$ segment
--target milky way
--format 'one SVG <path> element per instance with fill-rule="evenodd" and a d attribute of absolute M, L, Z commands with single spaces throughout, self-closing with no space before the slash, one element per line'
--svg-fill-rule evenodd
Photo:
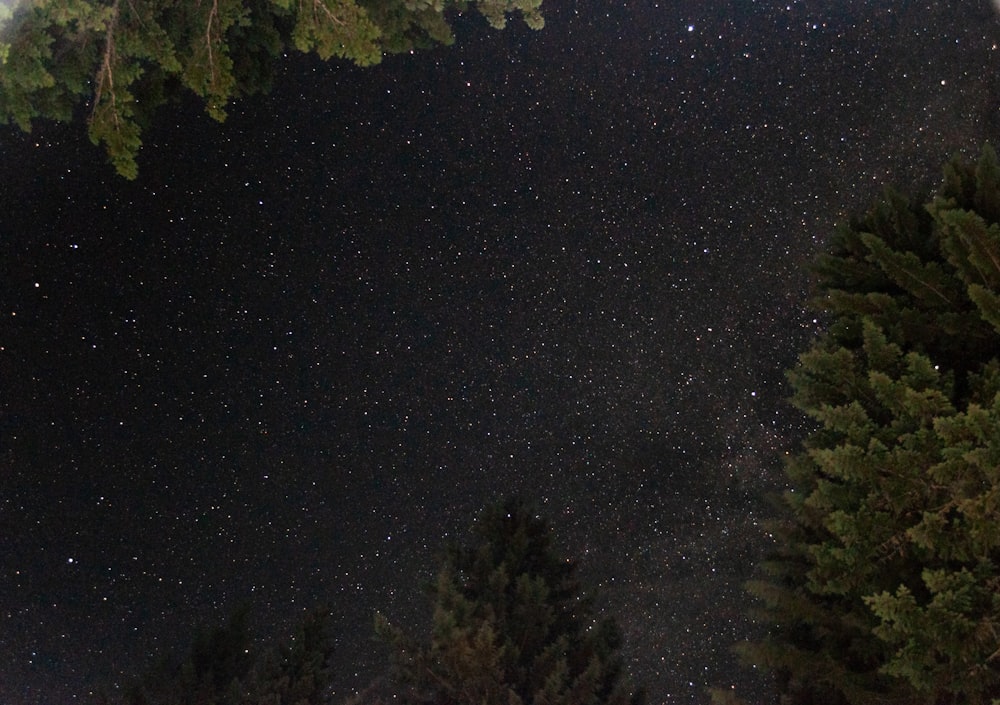
<path fill-rule="evenodd" d="M 703 1 L 606 7 L 593 1 L 548 10 L 546 29 L 491 32 L 473 17 L 459 19 L 457 44 L 360 69 L 289 57 L 270 96 L 241 101 L 221 126 L 187 103 L 164 111 L 146 138 L 136 183 L 116 179 L 77 125 L 1 134 L 0 245 L 0 483 L 0 701 L 13 705 L 74 702 L 100 679 L 121 684 L 156 655 L 184 647 L 197 627 L 225 617 L 242 599 L 251 601 L 262 640 L 282 634 L 300 611 L 324 599 L 334 606 L 338 643 L 337 694 L 347 694 L 383 671 L 383 655 L 370 639 L 374 609 L 414 626 L 427 619 L 418 584 L 432 575 L 444 541 L 460 537 L 477 511 L 498 496 L 521 492 L 549 516 L 563 546 L 624 626 L 629 667 L 656 703 L 706 703 L 705 686 L 739 685 L 751 696 L 765 686 L 737 668 L 729 646 L 753 633 L 742 587 L 765 548 L 766 494 L 782 487 L 781 458 L 807 426 L 787 404 L 783 371 L 822 324 L 808 305 L 808 263 L 838 219 L 862 206 L 886 183 L 932 186 L 946 157 L 997 139 L 998 24 L 991 4 L 865 2 L 731 4 Z"/>

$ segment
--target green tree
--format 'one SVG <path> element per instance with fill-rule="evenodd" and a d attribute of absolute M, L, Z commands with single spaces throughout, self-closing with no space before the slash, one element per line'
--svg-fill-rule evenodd
<path fill-rule="evenodd" d="M 379 616 L 376 630 L 395 647 L 394 678 L 400 700 L 411 705 L 518 705 L 589 705 L 636 702 L 639 698 L 628 692 L 617 651 L 621 640 L 613 619 L 595 620 L 591 603 L 574 577 L 575 565 L 555 554 L 548 525 L 517 500 L 485 510 L 473 527 L 473 541 L 466 547 L 451 547 L 431 593 L 434 607 L 432 629 L 427 642 L 414 640 Z"/>
<path fill-rule="evenodd" d="M 95 144 L 103 144 L 115 169 L 126 178 L 135 178 L 142 131 L 158 106 L 187 89 L 202 99 L 210 116 L 224 121 L 228 104 L 234 99 L 269 88 L 273 64 L 287 51 L 314 52 L 325 60 L 336 57 L 362 65 L 376 64 L 386 54 L 453 42 L 449 16 L 473 5 L 496 29 L 505 26 L 508 15 L 517 11 L 529 27 L 542 28 L 541 0 L 23 0 L 0 34 L 0 120 L 30 132 L 32 121 L 41 118 L 69 121 L 78 105 L 87 104 L 88 135 Z"/>
<path fill-rule="evenodd" d="M 975 166 L 954 160 L 945 167 L 945 180 L 935 198 L 911 201 L 890 190 L 867 214 L 836 231 L 831 252 L 818 261 L 819 305 L 830 320 L 829 328 L 790 372 L 794 403 L 818 425 L 786 467 L 791 488 L 783 497 L 783 518 L 774 528 L 778 548 L 750 589 L 762 602 L 770 637 L 744 648 L 746 659 L 775 671 L 784 703 L 989 704 L 1000 697 L 1000 352 L 1000 170 L 995 152 L 988 146 Z"/>

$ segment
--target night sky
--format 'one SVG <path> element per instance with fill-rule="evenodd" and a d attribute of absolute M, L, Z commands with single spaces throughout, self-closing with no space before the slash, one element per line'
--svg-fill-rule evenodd
<path fill-rule="evenodd" d="M 237 103 L 220 126 L 192 101 L 164 109 L 146 138 L 136 182 L 117 178 L 79 124 L 0 133 L 0 704 L 61 705 L 83 701 L 94 682 L 125 683 L 155 656 L 186 647 L 196 629 L 225 619 L 240 601 L 251 601 L 262 641 L 286 634 L 301 611 L 325 599 L 336 611 L 337 695 L 347 695 L 384 671 L 384 654 L 370 636 L 374 609 L 414 627 L 428 618 L 419 585 L 434 574 L 444 542 L 461 538 L 478 510 L 513 492 L 535 502 L 624 628 L 629 668 L 656 704 L 706 702 L 706 685 L 736 686 L 765 703 L 764 686 L 737 668 L 729 646 L 752 633 L 742 586 L 765 548 L 766 493 L 782 486 L 780 459 L 809 427 L 788 405 L 783 372 L 823 324 L 809 308 L 807 264 L 841 218 L 865 205 L 887 183 L 936 186 L 944 159 L 1000 140 L 1000 19 L 990 2 L 699 0 L 546 2 L 546 29 L 491 31 L 477 15 L 457 20 L 457 45 L 394 58 L 368 70 L 291 55 L 281 64 L 272 93 Z"/>

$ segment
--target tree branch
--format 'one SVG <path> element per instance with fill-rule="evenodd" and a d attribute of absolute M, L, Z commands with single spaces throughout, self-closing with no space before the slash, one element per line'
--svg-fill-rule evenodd
<path fill-rule="evenodd" d="M 320 9 L 326 15 L 327 19 L 333 23 L 341 26 L 345 26 L 346 22 L 335 15 L 326 4 L 323 0 L 312 0 L 312 13 L 317 24 L 319 23 L 318 12 Z"/>
<path fill-rule="evenodd" d="M 212 85 L 216 84 L 217 80 L 216 71 L 212 47 L 213 40 L 212 33 L 212 27 L 218 18 L 218 0 L 212 0 L 212 5 L 209 12 L 205 33 L 205 39 L 207 55 L 208 67 Z"/>
<path fill-rule="evenodd" d="M 110 94 L 113 118 L 117 127 L 119 121 L 114 92 L 114 79 L 113 66 L 116 52 L 115 43 L 115 33 L 119 17 L 119 0 L 115 0 L 111 10 L 112 14 L 108 21 L 105 37 L 105 44 L 101 64 L 95 79 L 95 89 L 91 113 L 91 120 L 94 117 L 106 88 Z"/>

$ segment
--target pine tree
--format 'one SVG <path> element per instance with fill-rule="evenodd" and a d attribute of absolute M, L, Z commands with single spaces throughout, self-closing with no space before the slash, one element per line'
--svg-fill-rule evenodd
<path fill-rule="evenodd" d="M 787 468 L 791 489 L 784 495 L 782 518 L 774 527 L 778 549 L 750 590 L 761 599 L 770 634 L 765 641 L 743 647 L 746 658 L 777 673 L 783 703 L 881 703 L 985 705 L 1000 697 L 1000 366 L 1000 168 L 994 151 L 987 146 L 976 166 L 954 160 L 946 165 L 944 182 L 937 195 L 924 204 L 889 191 L 867 214 L 836 231 L 832 253 L 818 260 L 819 302 L 831 325 L 790 373 L 794 403 L 818 424 Z"/>
<path fill-rule="evenodd" d="M 148 672 L 129 687 L 125 701 L 126 705 L 241 705 L 247 681 L 253 662 L 252 642 L 249 631 L 249 607 L 245 605 L 238 607 L 225 624 L 197 634 L 188 652 L 179 665 L 164 657 Z"/>
<path fill-rule="evenodd" d="M 224 121 L 228 104 L 236 98 L 268 89 L 274 64 L 286 51 L 314 52 L 325 60 L 335 57 L 364 66 L 378 63 L 384 54 L 454 42 L 448 15 L 468 8 L 468 0 L 28 0 L 11 13 L 4 8 L 7 30 L 0 38 L 0 123 L 13 123 L 28 132 L 36 118 L 70 121 L 78 105 L 87 104 L 88 135 L 95 144 L 103 144 L 118 174 L 135 179 L 142 131 L 160 105 L 186 88 L 202 99 L 211 118 Z M 503 28 L 509 14 L 518 12 L 528 26 L 538 29 L 543 25 L 540 0 L 473 0 L 471 4 L 496 28 Z"/>
<path fill-rule="evenodd" d="M 261 658 L 250 677 L 249 694 L 244 701 L 244 705 L 318 705 L 328 701 L 327 690 L 331 677 L 333 642 L 330 630 L 330 611 L 323 606 L 308 612 L 297 628 L 290 642 L 280 644 Z"/>
<path fill-rule="evenodd" d="M 574 577 L 575 565 L 555 554 L 548 525 L 517 500 L 485 510 L 474 527 L 472 544 L 450 549 L 431 593 L 434 605 L 433 622 L 428 642 L 417 642 L 379 616 L 376 629 L 395 649 L 395 679 L 401 701 L 411 705 L 519 705 L 571 705 L 624 704 L 638 700 L 627 691 L 619 658 L 620 635 L 612 619 L 594 620 L 592 605 Z"/>
<path fill-rule="evenodd" d="M 321 705 L 329 702 L 328 688 L 331 676 L 333 643 L 330 631 L 330 611 L 321 606 L 306 613 L 289 642 L 280 642 L 262 652 L 252 639 L 249 630 L 250 611 L 247 605 L 237 608 L 226 623 L 196 635 L 187 653 L 180 662 L 164 658 L 127 689 L 124 705 Z"/>

